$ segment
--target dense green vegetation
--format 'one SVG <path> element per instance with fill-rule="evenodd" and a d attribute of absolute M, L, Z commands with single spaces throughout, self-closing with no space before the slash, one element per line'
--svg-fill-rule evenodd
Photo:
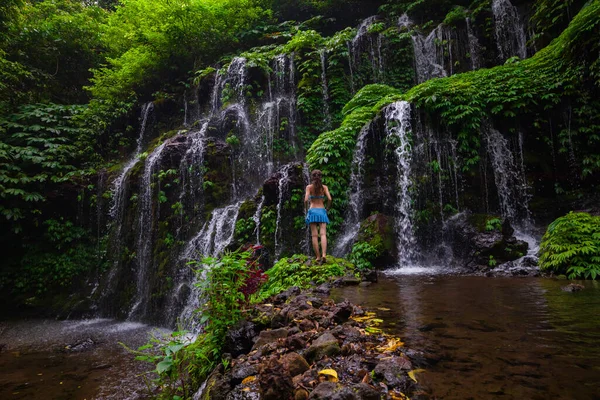
<path fill-rule="evenodd" d="M 584 278 L 589 279 L 596 279 L 600 274 L 600 217 L 580 212 L 572 212 L 559 218 L 550 224 L 542 240 L 540 251 L 540 267 L 558 275 L 565 274 L 570 279 Z"/>
<path fill-rule="evenodd" d="M 7 251 L 0 272 L 1 297 L 17 304 L 44 305 L 46 297 L 78 291 L 85 280 L 100 280 L 106 270 L 110 231 L 106 219 L 112 194 L 110 186 L 135 146 L 143 122 L 137 117 L 141 105 L 151 101 L 160 118 L 129 175 L 131 185 L 124 194 L 137 213 L 142 207 L 140 182 L 153 148 L 198 127 L 183 124 L 183 103 L 206 108 L 213 84 L 237 55 L 246 58 L 248 79 L 242 90 L 252 113 L 266 100 L 274 72 L 274 58 L 284 55 L 294 67 L 293 87 L 298 144 L 285 141 L 293 117 L 276 114 L 278 135 L 271 147 L 276 160 L 297 161 L 305 156 L 309 167 L 320 169 L 334 198 L 329 235 L 334 236 L 344 220 L 354 151 L 359 133 L 381 124 L 381 112 L 394 101 L 410 101 L 417 121 L 449 135 L 458 150 L 452 166 L 464 174 L 465 185 L 483 197 L 477 182 L 487 156 L 484 146 L 486 128 L 497 127 L 516 143 L 519 131 L 535 150 L 527 153 L 533 177 L 553 189 L 549 199 L 559 198 L 571 210 L 575 201 L 597 196 L 600 179 L 600 0 L 531 0 L 529 27 L 536 32 L 528 47 L 540 49 L 528 59 L 512 58 L 498 66 L 490 0 L 322 0 L 114 0 L 92 1 L 60 0 L 3 0 L 0 9 L 0 242 Z M 247 309 L 293 286 L 304 288 L 373 267 L 375 261 L 393 252 L 390 239 L 365 225 L 347 260 L 330 257 L 323 266 L 310 262 L 307 255 L 284 256 L 264 275 L 250 253 L 240 251 L 198 262 L 203 305 L 196 311 L 204 330 L 193 343 L 182 331 L 174 334 L 168 343 L 156 342 L 139 350 L 138 357 L 155 365 L 164 398 L 190 398 L 200 383 L 221 360 L 226 332 L 243 318 L 254 318 Z M 164 157 L 170 164 L 150 171 L 149 191 L 157 196 L 156 204 L 145 205 L 161 218 L 151 222 L 156 231 L 151 256 L 157 267 L 158 292 L 151 295 L 158 308 L 174 282 L 168 271 L 186 240 L 231 196 L 232 158 L 240 154 L 239 121 L 223 120 L 223 136 L 208 142 L 203 165 L 190 165 L 186 175 L 177 170 L 181 160 L 171 152 Z M 552 222 L 541 244 L 541 268 L 573 278 L 596 278 L 600 273 L 600 218 L 584 213 L 571 213 Z M 452 36 L 436 40 L 436 45 L 443 48 L 441 58 L 450 57 L 455 75 L 415 85 L 415 34 L 425 37 L 439 24 L 456 34 L 468 17 L 480 38 L 482 66 L 497 66 L 468 72 L 464 60 L 451 58 Z M 266 203 L 258 220 L 254 216 L 266 186 L 242 206 L 233 233 L 235 247 L 253 241 L 257 233 L 262 244 L 274 249 L 281 211 L 299 214 L 304 181 L 298 178 L 290 199 L 281 205 Z M 130 227 L 138 226 L 140 217 L 125 218 L 122 237 L 113 238 L 117 262 L 134 272 L 138 248 L 128 248 L 133 242 Z M 459 204 L 438 204 L 417 210 L 417 220 L 429 221 L 458 213 Z M 481 231 L 502 231 L 502 220 L 483 213 Z M 379 10 L 380 15 L 357 40 L 357 23 Z M 439 181 L 452 179 L 437 160 L 427 167 L 439 174 Z M 223 109 L 234 101 L 230 81 L 223 86 Z M 282 236 L 293 236 L 305 229 L 301 215 L 291 225 L 297 232 L 285 232 Z M 129 282 L 118 298 L 131 299 L 136 289 Z M 398 26 L 398 18 L 407 12 L 414 25 Z M 415 185 L 432 185 L 428 176 L 418 176 Z M 189 185 L 193 193 L 180 194 L 174 190 Z M 550 210 L 551 220 L 567 211 Z M 197 174 L 202 179 L 197 188 L 190 182 Z M 189 202 L 194 215 L 184 214 Z"/>

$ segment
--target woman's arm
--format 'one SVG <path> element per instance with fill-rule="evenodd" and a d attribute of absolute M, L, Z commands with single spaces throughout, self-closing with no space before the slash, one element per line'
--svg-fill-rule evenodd
<path fill-rule="evenodd" d="M 325 194 L 327 198 L 327 205 L 326 209 L 329 210 L 331 207 L 332 202 L 332 198 L 329 192 L 328 187 L 324 185 L 323 187 L 324 189 Z"/>
<path fill-rule="evenodd" d="M 306 214 L 309 206 L 310 187 L 310 185 L 309 185 L 306 187 L 304 201 L 303 203 L 304 207 L 304 214 Z"/>

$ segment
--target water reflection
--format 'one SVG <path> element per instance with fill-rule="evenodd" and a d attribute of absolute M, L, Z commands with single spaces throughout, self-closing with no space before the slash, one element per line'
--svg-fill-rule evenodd
<path fill-rule="evenodd" d="M 420 375 L 422 383 L 434 397 L 446 399 L 491 399 L 499 396 L 503 399 L 600 399 L 600 288 L 597 282 L 585 282 L 586 289 L 577 293 L 562 292 L 560 288 L 569 282 L 541 279 L 491 278 L 459 276 L 403 276 L 383 280 L 378 284 L 369 288 L 346 288 L 333 293 L 338 298 L 344 297 L 370 308 L 389 308 L 391 311 L 376 311 L 386 322 L 385 328 L 402 337 L 408 348 L 425 350 L 427 372 Z"/>

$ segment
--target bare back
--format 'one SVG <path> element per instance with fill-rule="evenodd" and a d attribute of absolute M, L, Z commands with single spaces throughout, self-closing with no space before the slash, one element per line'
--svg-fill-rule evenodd
<path fill-rule="evenodd" d="M 324 202 L 326 198 L 328 202 L 328 209 L 330 205 L 332 200 L 332 199 L 327 186 L 323 185 L 323 193 L 319 194 L 314 193 L 315 191 L 312 184 L 311 184 L 306 187 L 305 200 L 304 198 L 305 203 L 310 202 L 310 208 L 325 208 L 325 204 Z"/>

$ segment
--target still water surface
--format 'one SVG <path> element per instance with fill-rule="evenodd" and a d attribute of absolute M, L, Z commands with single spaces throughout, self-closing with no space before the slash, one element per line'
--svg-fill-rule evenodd
<path fill-rule="evenodd" d="M 134 357 L 119 344 L 119 341 L 134 349 L 146 343 L 151 335 L 161 335 L 167 331 L 154 329 L 144 324 L 128 322 L 118 322 L 106 319 L 70 321 L 35 320 L 25 321 L 0 321 L 0 400 L 32 399 L 39 400 L 72 399 L 85 400 L 98 399 L 113 400 L 134 399 L 143 399 L 147 397 L 147 391 L 142 377 L 149 366 L 134 360 Z"/>
<path fill-rule="evenodd" d="M 337 290 L 332 294 L 339 299 L 344 298 L 373 310 L 383 319 L 386 331 L 400 336 L 409 348 L 424 351 L 426 371 L 416 376 L 434 399 L 600 399 L 600 284 L 596 282 L 582 282 L 587 289 L 575 293 L 565 292 L 560 289 L 569 282 L 538 278 L 494 278 L 463 276 L 443 276 L 406 275 L 387 278 L 368 288 L 352 287 Z"/>

